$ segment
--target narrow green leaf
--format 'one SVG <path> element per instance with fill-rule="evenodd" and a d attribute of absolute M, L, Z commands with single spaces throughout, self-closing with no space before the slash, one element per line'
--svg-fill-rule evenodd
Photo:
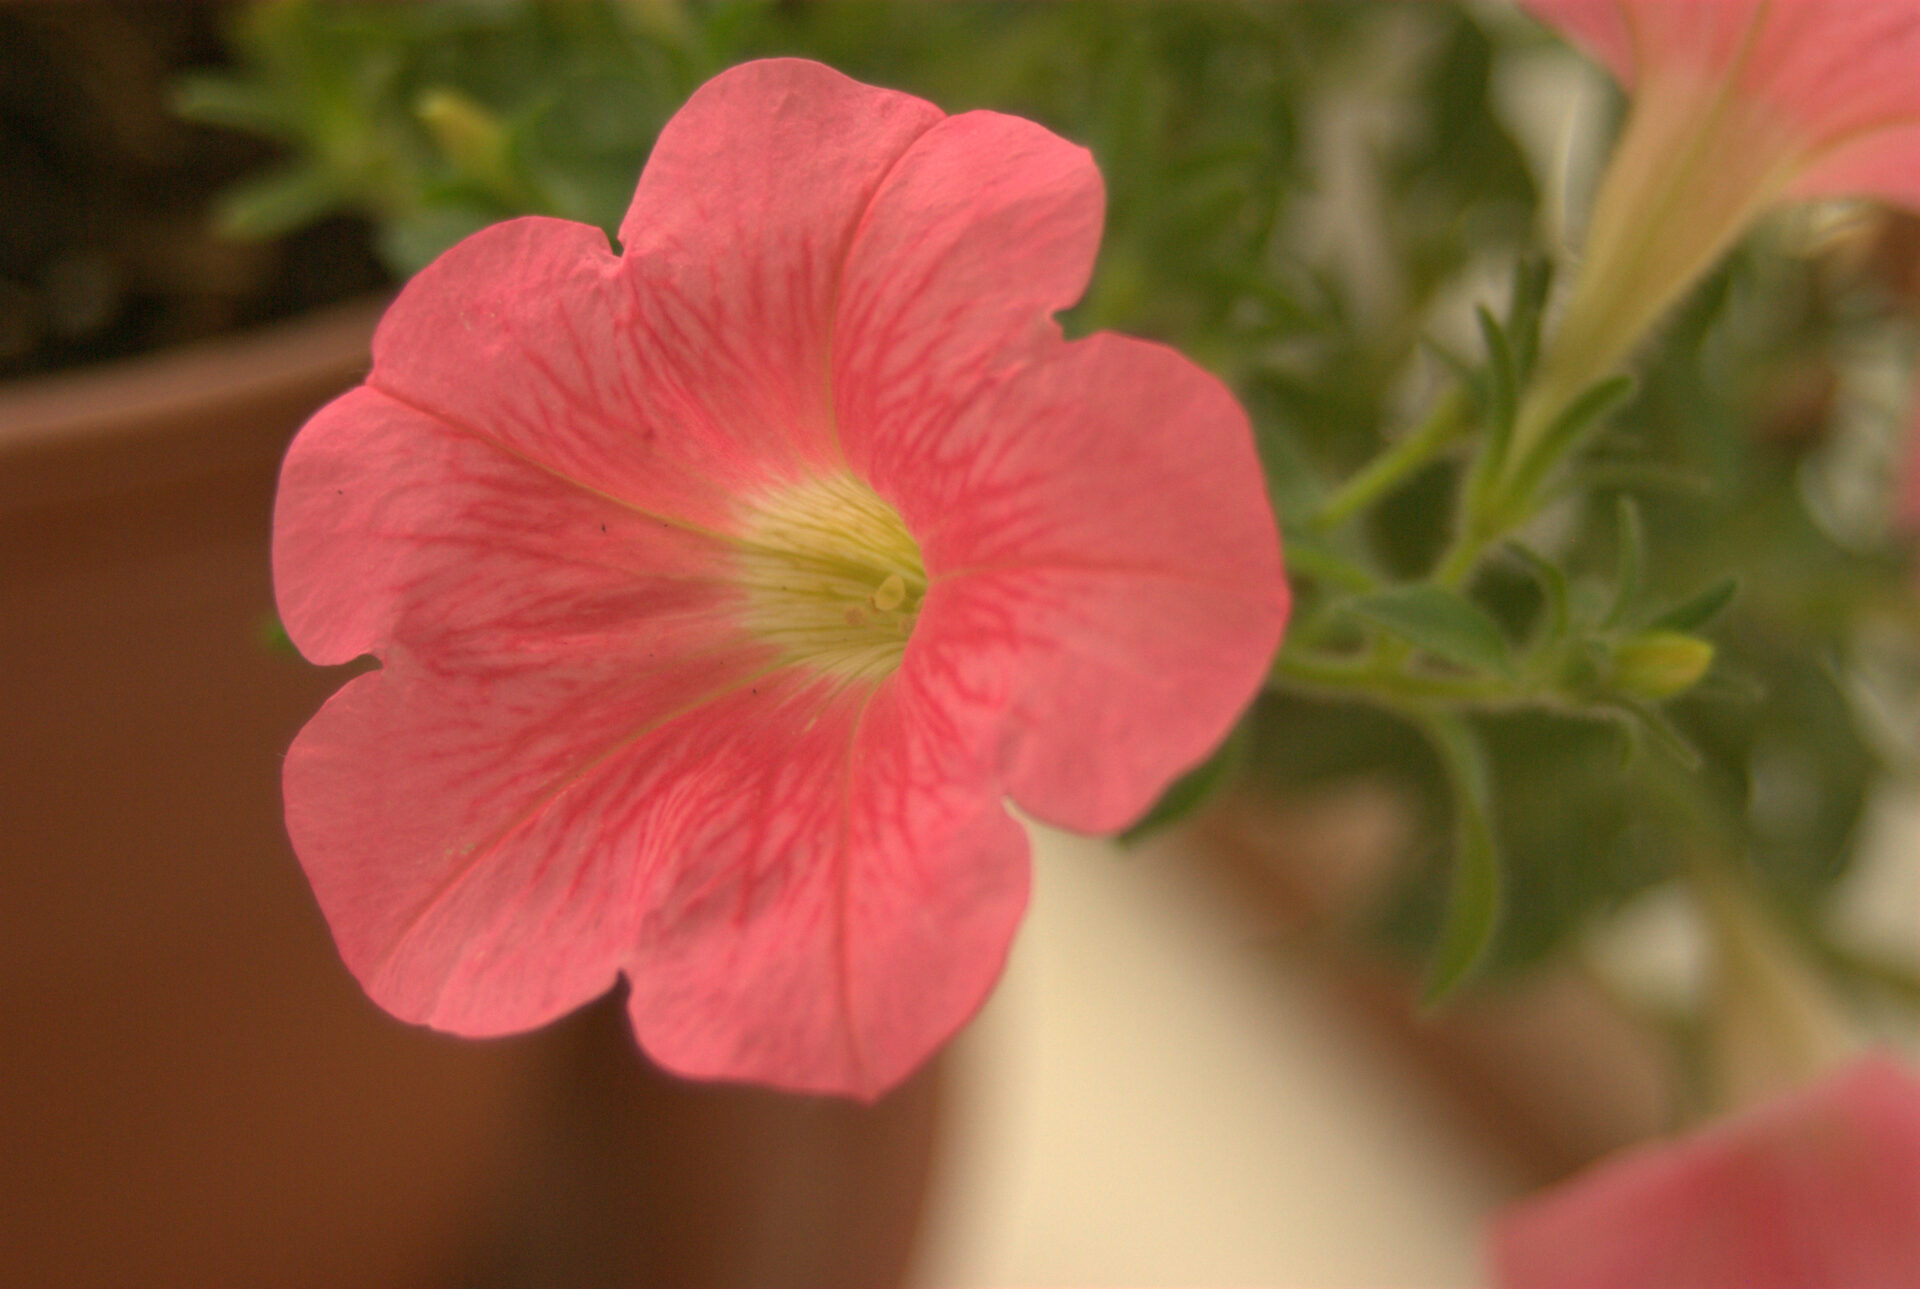
<path fill-rule="evenodd" d="M 1451 373 L 1464 386 L 1474 391 L 1476 396 L 1484 399 L 1486 395 L 1485 379 L 1472 364 L 1432 337 L 1423 335 L 1420 340 L 1420 346 Z"/>
<path fill-rule="evenodd" d="M 1486 954 L 1500 915 L 1502 881 L 1499 859 L 1491 822 L 1491 793 L 1484 749 L 1467 722 L 1449 712 L 1427 712 L 1419 722 L 1445 765 L 1453 791 L 1456 841 L 1453 872 L 1447 906 L 1423 990 L 1422 1006 L 1435 1007 L 1467 979 Z"/>
<path fill-rule="evenodd" d="M 1496 460 L 1503 457 L 1512 432 L 1517 406 L 1519 378 L 1514 354 L 1505 332 L 1485 308 L 1476 306 L 1476 316 L 1488 354 L 1487 378 L 1489 439 L 1487 453 Z"/>
<path fill-rule="evenodd" d="M 1619 699 L 1619 707 L 1628 713 L 1637 727 L 1637 732 L 1647 736 L 1647 744 L 1662 749 L 1684 769 L 1690 772 L 1697 771 L 1703 762 L 1701 753 L 1658 707 L 1643 702 Z"/>
<path fill-rule="evenodd" d="M 1508 643 L 1498 624 L 1484 611 L 1463 596 L 1427 582 L 1390 589 L 1356 599 L 1345 606 L 1352 614 L 1387 631 L 1438 658 L 1476 670 L 1510 676 L 1515 672 Z"/>
<path fill-rule="evenodd" d="M 402 280 L 417 272 L 457 242 L 503 217 L 500 213 L 457 201 L 428 203 L 404 216 L 389 219 L 378 230 L 376 249 L 382 260 Z"/>
<path fill-rule="evenodd" d="M 1643 725 L 1633 713 L 1619 708 L 1601 709 L 1605 714 L 1611 727 L 1619 734 L 1621 742 L 1619 765 L 1623 771 L 1632 767 L 1646 750 L 1646 737 Z"/>
<path fill-rule="evenodd" d="M 1741 588 L 1741 581 L 1737 575 L 1728 575 L 1659 615 L 1649 623 L 1650 628 L 1688 632 L 1695 631 L 1707 625 L 1720 615 L 1737 596 Z"/>
<path fill-rule="evenodd" d="M 268 609 L 256 620 L 254 633 L 256 641 L 264 651 L 287 657 L 296 658 L 301 657 L 277 612 Z"/>
<path fill-rule="evenodd" d="M 343 193 L 332 175 L 311 162 L 297 162 L 287 167 L 226 189 L 217 199 L 214 220 L 221 235 L 240 240 L 269 240 L 313 222 L 342 203 Z"/>
<path fill-rule="evenodd" d="M 1618 498 L 1617 515 L 1617 541 L 1614 595 L 1610 608 L 1599 625 L 1609 629 L 1623 621 L 1631 607 L 1640 597 L 1645 581 L 1645 545 L 1644 528 L 1638 507 L 1632 498 L 1623 495 Z"/>
<path fill-rule="evenodd" d="M 271 92 L 258 86 L 227 77 L 201 74 L 185 76 L 175 87 L 172 106 L 176 114 L 190 121 L 259 134 L 283 140 L 297 138 L 298 130 L 284 101 Z"/>
<path fill-rule="evenodd" d="M 1607 413 L 1626 400 L 1636 387 L 1633 378 L 1624 374 L 1591 385 L 1568 404 L 1550 424 L 1516 472 L 1506 500 L 1513 504 L 1532 497 L 1546 475 L 1570 450 L 1577 439 L 1596 425 Z"/>
<path fill-rule="evenodd" d="M 1522 543 L 1510 539 L 1504 548 L 1522 563 L 1541 589 L 1545 602 L 1546 620 L 1545 639 L 1558 640 L 1566 635 L 1569 624 L 1569 585 L 1564 570 Z"/>
<path fill-rule="evenodd" d="M 1541 319 L 1552 280 L 1552 262 L 1542 256 L 1526 256 L 1516 264 L 1509 303 L 1506 331 L 1513 352 L 1516 372 L 1522 386 L 1530 378 L 1538 352 Z"/>
<path fill-rule="evenodd" d="M 1680 498 L 1706 498 L 1713 494 L 1713 481 L 1708 475 L 1644 460 L 1612 459 L 1587 459 L 1564 473 L 1549 495 L 1588 495 L 1598 492 L 1632 492 L 1638 494 L 1658 493 Z"/>

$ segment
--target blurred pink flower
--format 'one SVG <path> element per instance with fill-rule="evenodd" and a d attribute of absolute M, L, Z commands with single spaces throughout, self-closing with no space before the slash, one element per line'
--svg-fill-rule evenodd
<path fill-rule="evenodd" d="M 1631 92 L 1631 113 L 1596 196 L 1576 289 L 1556 341 L 1555 404 L 1613 370 L 1656 318 L 1727 250 L 1761 211 L 1783 200 L 1830 196 L 1874 197 L 1920 209 L 1920 0 L 1523 0 L 1529 9 L 1573 38 L 1604 63 Z"/>
<path fill-rule="evenodd" d="M 1920 1079 L 1885 1056 L 1858 1060 L 1822 1081 L 1673 1141 L 1634 1148 L 1499 1215 L 1491 1231 L 1490 1250 L 1496 1284 L 1503 1289 L 1911 1289 L 1920 1283 Z"/>
<path fill-rule="evenodd" d="M 368 382 L 321 410 L 295 440 L 280 480 L 274 550 L 277 595 L 291 638 L 317 663 L 379 658 L 326 704 L 293 745 L 284 772 L 288 829 L 346 962 L 375 1000 L 402 1018 L 474 1036 L 538 1026 L 627 978 L 636 1035 L 657 1061 L 681 1073 L 872 1097 L 903 1078 L 976 1009 L 998 973 L 1028 893 L 1026 839 L 1003 799 L 1043 820 L 1092 832 L 1122 827 L 1219 740 L 1259 686 L 1287 612 L 1277 539 L 1244 414 L 1219 382 L 1165 347 L 1105 334 L 1066 344 L 1050 317 L 1084 289 L 1099 240 L 1103 188 L 1088 154 L 1027 121 L 982 111 L 957 116 L 801 60 L 737 66 L 701 88 L 661 133 L 612 252 L 598 230 L 550 218 L 521 218 L 473 235 L 416 276 L 380 324 Z"/>
<path fill-rule="evenodd" d="M 1715 131 L 1714 141 L 1767 154 L 1762 172 L 1784 197 L 1873 196 L 1920 210 L 1920 0 L 1557 0 L 1524 0 L 1528 8 L 1578 42 L 1631 91 L 1640 114 L 1658 114 L 1662 100 L 1705 103 L 1720 119 L 1669 122 L 1667 126 Z M 1725 155 L 1699 158 L 1705 164 L 1726 165 Z"/>

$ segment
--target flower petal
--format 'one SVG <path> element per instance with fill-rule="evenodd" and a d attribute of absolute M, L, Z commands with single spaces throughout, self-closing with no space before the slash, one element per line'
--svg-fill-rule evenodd
<path fill-rule="evenodd" d="M 1791 197 L 1872 196 L 1920 209 L 1920 5 L 1910 0 L 1721 0 L 1711 3 L 1677 3 L 1672 0 L 1527 0 L 1527 7 L 1602 61 L 1626 89 L 1670 75 L 1714 81 L 1731 74 L 1736 95 L 1776 117 L 1777 129 L 1793 139 L 1801 168 L 1786 190 Z"/>
<path fill-rule="evenodd" d="M 1855 195 L 1871 196 L 1920 212 L 1920 112 L 1914 119 L 1896 126 L 1864 132 L 1817 156 L 1787 190 L 1795 198 Z M 1916 77 L 1920 79 L 1920 51 L 1915 52 Z"/>
<path fill-rule="evenodd" d="M 1289 604 L 1276 531 L 1244 412 L 1216 379 L 1166 348 L 1109 334 L 1073 343 L 968 408 L 953 429 L 892 483 L 903 514 L 929 516 L 918 530 L 932 584 L 919 629 L 930 641 L 965 640 L 969 654 L 950 663 L 970 689 L 1005 688 L 1013 740 L 1006 749 L 1010 790 L 1023 807 L 1049 822 L 1086 831 L 1112 831 L 1139 816 L 1171 779 L 1204 757 L 1258 689 L 1280 637 Z"/>
<path fill-rule="evenodd" d="M 442 669 L 453 664 L 440 654 L 485 652 L 508 673 L 581 655 L 637 666 L 646 657 L 715 647 L 716 615 L 729 612 L 738 593 L 721 580 L 726 539 L 676 525 L 557 479 L 539 466 L 395 401 L 374 388 L 360 387 L 322 409 L 295 440 L 282 470 L 275 512 L 274 579 L 281 615 L 295 644 L 316 663 L 339 663 L 384 649 L 397 636 Z"/>
<path fill-rule="evenodd" d="M 1740 73 L 1739 92 L 1769 105 L 1792 120 L 1819 155 L 1898 127 L 1920 127 L 1920 5 L 1911 0 L 1773 0 L 1759 14 L 1750 52 Z M 1883 195 L 1874 190 L 1827 190 L 1828 195 Z M 1920 167 L 1920 156 L 1906 152 L 1908 167 Z M 1712 8 L 1717 6 L 1665 6 L 1661 9 Z"/>
<path fill-rule="evenodd" d="M 979 720 L 958 716 L 949 697 L 913 679 L 908 668 L 873 690 L 851 687 L 832 693 L 734 695 L 700 723 L 687 722 L 677 745 L 653 753 L 670 760 L 680 812 L 673 823 L 679 868 L 657 896 L 628 966 L 631 1013 L 639 1040 L 662 1065 L 692 1076 L 754 1079 L 792 1090 L 845 1093 L 870 1099 L 902 1079 L 972 1014 L 997 978 L 1027 897 L 1027 840 L 996 799 Z"/>
<path fill-rule="evenodd" d="M 860 85 L 817 63 L 787 59 L 744 64 L 709 81 L 663 129 L 620 230 L 625 253 L 616 257 L 596 230 L 564 221 L 531 217 L 494 226 L 461 242 L 414 277 L 376 332 L 370 385 L 587 487 L 677 519 L 723 528 L 740 493 L 839 464 L 828 379 L 834 307 L 847 248 L 877 186 L 911 142 L 943 118 L 938 108 L 910 96 Z"/>
<path fill-rule="evenodd" d="M 741 485 L 785 477 L 805 455 L 805 438 L 797 432 L 773 446 L 748 439 L 724 400 L 709 401 L 706 387 L 726 380 L 679 319 L 660 317 L 662 306 L 641 294 L 599 230 L 567 221 L 528 217 L 489 227 L 459 243 L 413 277 L 375 331 L 369 386 L 452 427 L 542 467 L 556 478 L 677 519 L 720 528 L 729 522 L 732 495 Z"/>
<path fill-rule="evenodd" d="M 648 882 L 663 859 L 661 834 L 649 824 L 663 803 L 649 794 L 644 745 L 649 735 L 760 676 L 752 659 L 738 653 L 699 657 L 625 678 L 616 659 L 595 669 L 531 667 L 508 679 L 481 668 L 467 674 L 436 668 L 395 644 L 383 669 L 352 680 L 309 723 L 290 750 L 283 775 L 289 833 L 346 962 L 374 1000 L 401 1018 L 467 1034 L 506 1033 L 542 1024 L 608 988 L 638 926 Z"/>
<path fill-rule="evenodd" d="M 402 1017 L 470 1033 L 495 1033 L 539 1024 L 607 987 L 634 932 L 638 892 L 654 859 L 630 824 L 641 806 L 614 771 L 618 752 L 712 696 L 750 684 L 773 665 L 772 650 L 741 635 L 725 545 L 556 480 L 542 469 L 363 387 L 322 410 L 297 439 L 283 470 L 275 530 L 276 586 L 289 632 L 308 655 L 331 662 L 374 651 L 385 666 L 348 684 L 305 728 L 288 756 L 284 784 L 289 832 L 346 961 L 377 1001 Z"/>
<path fill-rule="evenodd" d="M 1823 1082 L 1681 1139 L 1637 1148 L 1503 1213 L 1492 1230 L 1491 1249 L 1496 1281 L 1504 1289 L 1868 1289 L 1902 1289 L 1920 1282 L 1920 1081 L 1885 1057 L 1862 1060 Z"/>
<path fill-rule="evenodd" d="M 859 84 L 816 62 L 776 58 L 737 66 L 707 82 L 667 124 L 650 156 L 620 233 L 628 266 L 654 320 L 650 329 L 703 358 L 700 398 L 739 440 L 761 452 L 799 431 L 812 462 L 838 464 L 829 376 L 835 307 L 847 254 L 876 190 L 912 143 L 945 118 L 938 108 L 912 96 Z"/>
<path fill-rule="evenodd" d="M 1060 334 L 1050 315 L 1074 303 L 1085 289 L 1099 242 L 1104 198 L 1100 177 L 1088 153 L 1028 121 L 987 111 L 948 118 L 916 140 L 885 180 L 850 252 L 836 326 L 834 389 L 842 435 L 851 464 L 885 491 L 889 478 L 916 473 L 967 407 L 1000 380 L 1057 349 Z"/>
<path fill-rule="evenodd" d="M 1627 6 L 1619 0 L 1524 0 L 1524 7 L 1542 22 L 1547 23 L 1608 69 L 1623 88 L 1632 88 L 1637 71 L 1634 32 L 1629 23 Z M 1735 3 L 1697 6 L 1702 9 L 1712 9 L 1743 22 L 1741 14 L 1745 6 Z"/>

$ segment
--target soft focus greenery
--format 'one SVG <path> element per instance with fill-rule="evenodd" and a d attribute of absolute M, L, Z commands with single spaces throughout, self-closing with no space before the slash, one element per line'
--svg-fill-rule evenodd
<path fill-rule="evenodd" d="M 1912 310 L 1874 272 L 1872 219 L 1799 214 L 1770 221 L 1668 321 L 1628 378 L 1594 388 L 1534 458 L 1508 460 L 1512 420 L 1552 315 L 1557 208 L 1584 176 L 1531 160 L 1510 132 L 1543 107 L 1518 96 L 1543 67 L 1597 87 L 1574 54 L 1515 12 L 1437 4 L 677 4 L 664 0 L 536 5 L 473 3 L 356 6 L 273 3 L 241 12 L 233 33 L 240 69 L 183 86 L 186 113 L 284 140 L 286 165 L 231 193 L 218 216 L 235 235 L 270 236 L 342 208 L 370 215 L 397 278 L 487 222 L 537 211 L 615 227 L 656 130 L 696 86 L 725 66 L 757 55 L 800 53 L 957 110 L 981 107 L 1025 115 L 1092 149 L 1109 185 L 1110 217 L 1095 282 L 1068 329 L 1114 328 L 1169 341 L 1228 379 L 1253 415 L 1283 527 L 1297 610 L 1269 690 L 1217 761 L 1174 790 L 1155 820 L 1181 814 L 1224 783 L 1287 794 L 1359 776 L 1399 786 L 1424 821 L 1375 929 L 1427 969 L 1436 997 L 1471 971 L 1506 972 L 1564 947 L 1572 930 L 1651 884 L 1705 861 L 1751 873 L 1800 933 L 1820 937 L 1817 896 L 1846 870 L 1875 786 L 1915 775 L 1920 625 L 1912 544 L 1890 512 L 1917 329 Z M 1898 974 L 1821 954 L 1864 982 Z"/>

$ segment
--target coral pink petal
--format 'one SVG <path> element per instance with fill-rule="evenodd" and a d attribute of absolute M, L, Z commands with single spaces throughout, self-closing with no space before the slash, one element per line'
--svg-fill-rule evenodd
<path fill-rule="evenodd" d="M 624 255 L 648 314 L 648 331 L 701 354 L 709 376 L 695 393 L 740 443 L 758 452 L 788 453 L 787 438 L 803 431 L 805 452 L 812 464 L 837 463 L 831 390 L 831 349 L 842 268 L 875 192 L 914 142 L 945 118 L 936 107 L 911 96 L 859 84 L 818 63 L 779 58 L 736 66 L 705 84 L 667 124 L 653 150 L 620 233 Z"/>
<path fill-rule="evenodd" d="M 1491 1250 L 1497 1284 L 1506 1289 L 1909 1289 L 1920 1282 L 1920 1080 L 1887 1058 L 1858 1061 L 1825 1082 L 1674 1142 L 1635 1149 L 1501 1215 L 1492 1231 Z"/>
<path fill-rule="evenodd" d="M 1736 94 L 1773 112 L 1806 154 L 1805 169 L 1788 188 L 1793 197 L 1870 196 L 1920 208 L 1920 0 L 1714 0 L 1708 3 L 1667 0 L 1527 0 L 1527 7 L 1598 58 L 1628 88 L 1663 73 L 1716 78 L 1737 71 Z"/>
<path fill-rule="evenodd" d="M 1920 114 L 1912 121 L 1857 136 L 1818 156 L 1788 189 L 1790 197 L 1815 198 L 1840 195 L 1872 196 L 1920 212 Z M 1920 78 L 1920 54 L 1916 54 L 1916 78 Z"/>
<path fill-rule="evenodd" d="M 1618 0 L 1523 0 L 1524 8 L 1559 32 L 1606 68 L 1623 87 L 1632 87 L 1637 71 L 1634 32 L 1628 17 L 1629 6 Z M 1748 5 L 1734 3 L 1700 7 L 1716 9 L 1743 23 Z"/>
<path fill-rule="evenodd" d="M 275 578 L 283 616 L 296 643 L 314 659 L 338 662 L 373 651 L 385 666 L 350 683 L 303 731 L 286 761 L 287 825 L 346 960 L 376 999 L 401 1016 L 467 1032 L 495 1032 L 535 1025 L 606 987 L 631 934 L 632 885 L 639 880 L 632 840 L 619 831 L 633 805 L 601 796 L 600 759 L 645 731 L 766 670 L 769 650 L 744 640 L 736 623 L 738 591 L 720 577 L 726 552 L 713 541 L 555 480 L 542 469 L 362 387 L 323 409 L 297 439 L 285 465 L 276 509 Z"/>
<path fill-rule="evenodd" d="M 450 249 L 409 281 L 376 330 L 368 385 L 505 453 L 536 463 L 558 480 L 685 521 L 718 527 L 728 524 L 732 498 L 740 486 L 790 476 L 809 453 L 802 426 L 777 450 L 766 450 L 749 425 L 723 415 L 730 405 L 707 394 L 738 379 L 712 352 L 640 294 L 599 230 L 566 221 L 529 217 L 486 228 Z"/>
<path fill-rule="evenodd" d="M 947 120 L 920 138 L 888 176 L 850 253 L 836 339 L 835 385 L 847 457 L 901 513 L 920 545 L 934 583 L 916 635 L 961 690 L 1006 706 L 1015 735 L 1004 749 L 1010 790 L 1023 807 L 1051 822 L 1090 831 L 1112 830 L 1138 817 L 1172 778 L 1204 755 L 1255 691 L 1278 640 L 1286 599 L 1274 528 L 1243 412 L 1219 383 L 1170 350 L 1106 335 L 1065 345 L 1051 316 L 1083 292 L 1099 237 L 1103 190 L 1087 152 L 1017 118 L 975 112 Z M 968 650 L 945 657 L 946 640 L 967 640 Z"/>
<path fill-rule="evenodd" d="M 704 696 L 753 682 L 752 670 L 730 659 L 648 673 L 630 694 L 618 690 L 615 666 L 588 675 L 537 670 L 511 680 L 444 673 L 394 645 L 384 669 L 354 679 L 328 702 L 300 734 L 288 755 L 283 774 L 288 831 L 347 965 L 375 1001 L 400 1018 L 472 1036 L 513 1032 L 544 1023 L 606 990 L 636 933 L 645 885 L 659 857 L 654 839 L 636 828 L 647 802 L 634 791 L 643 778 L 630 750 L 638 738 Z"/>
<path fill-rule="evenodd" d="M 1743 94 L 1770 105 L 1792 121 L 1820 152 L 1903 127 L 1920 126 L 1920 0 L 1771 0 L 1762 13 L 1738 85 Z M 1847 195 L 1884 195 L 1873 189 L 1851 189 Z M 1908 166 L 1920 166 L 1920 154 L 1906 153 Z M 1662 9 L 1710 8 L 1715 6 L 1663 5 Z"/>
<path fill-rule="evenodd" d="M 931 638 L 969 641 L 969 655 L 952 663 L 968 690 L 1003 690 L 1015 739 L 1007 748 L 1010 790 L 1022 807 L 1050 822 L 1087 831 L 1111 831 L 1137 818 L 1171 779 L 1203 757 L 1259 688 L 1280 636 L 1288 605 L 1276 534 L 1244 414 L 1220 382 L 1171 351 L 1146 342 L 1099 334 L 1068 346 L 969 406 L 946 435 L 924 447 L 916 470 L 891 481 L 903 512 L 931 516 L 919 536 L 933 582 L 919 628 Z"/>
<path fill-rule="evenodd" d="M 482 653 L 508 674 L 595 658 L 635 667 L 650 658 L 712 647 L 738 594 L 721 577 L 728 549 L 722 540 L 557 480 L 542 468 L 393 400 L 372 387 L 360 387 L 321 410 L 298 436 L 283 466 L 275 508 L 274 579 L 282 619 L 297 647 L 317 663 L 337 663 L 384 650 L 397 637 L 439 667 L 464 666 Z"/>
<path fill-rule="evenodd" d="M 968 716 L 949 693 L 916 678 L 910 665 L 876 688 L 831 689 L 821 680 L 802 690 L 735 694 L 698 723 L 687 722 L 672 745 L 648 749 L 660 780 L 647 794 L 668 803 L 678 869 L 656 895 L 629 965 L 631 1015 L 643 1046 L 666 1067 L 694 1076 L 753 1079 L 794 1090 L 843 1092 L 871 1098 L 899 1081 L 972 1015 L 999 973 L 1027 896 L 1027 841 L 997 800 L 982 710 Z"/>
<path fill-rule="evenodd" d="M 881 186 L 848 257 L 836 329 L 834 385 L 842 436 L 851 465 L 891 496 L 891 481 L 919 475 L 967 408 L 1026 365 L 1052 356 L 1060 342 L 1051 314 L 1074 303 L 1085 289 L 1100 238 L 1104 190 L 1088 152 L 1023 119 L 977 111 L 947 119 L 916 141 Z M 912 510 L 917 497 L 893 496 L 911 528 L 921 533 L 937 512 Z"/>

